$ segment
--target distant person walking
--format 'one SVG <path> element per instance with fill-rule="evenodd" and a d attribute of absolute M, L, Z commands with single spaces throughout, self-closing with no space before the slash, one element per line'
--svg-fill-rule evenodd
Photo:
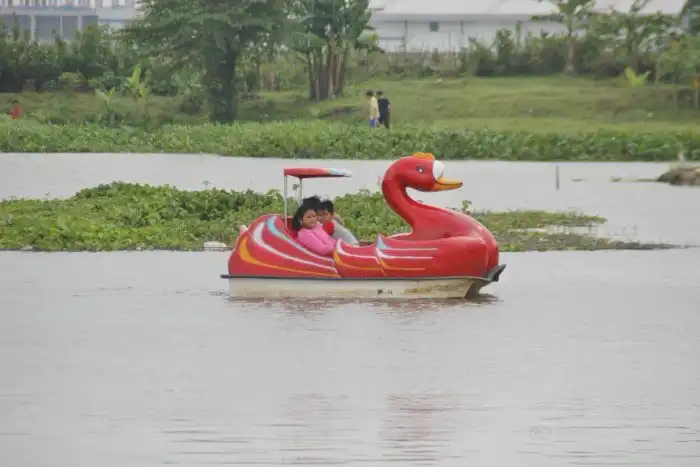
<path fill-rule="evenodd" d="M 390 129 L 390 113 L 391 105 L 389 99 L 385 97 L 382 91 L 377 91 L 378 101 L 378 107 L 379 115 L 378 122 L 380 125 L 384 125 L 386 129 Z"/>
<path fill-rule="evenodd" d="M 22 117 L 24 113 L 23 108 L 22 108 L 17 100 L 14 100 L 11 102 L 12 106 L 11 110 L 9 112 L 9 116 L 13 119 L 18 119 Z"/>
<path fill-rule="evenodd" d="M 369 110 L 369 116 L 370 128 L 376 128 L 378 123 L 379 115 L 380 117 L 379 111 L 379 107 L 378 102 L 374 94 L 374 91 L 369 90 L 365 93 L 368 98 Z"/>

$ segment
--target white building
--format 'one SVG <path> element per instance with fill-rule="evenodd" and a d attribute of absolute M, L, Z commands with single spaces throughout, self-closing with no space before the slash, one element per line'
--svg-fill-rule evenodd
<path fill-rule="evenodd" d="M 528 0 L 371 0 L 373 13 L 371 24 L 379 38 L 379 45 L 386 51 L 418 50 L 425 51 L 456 51 L 469 44 L 469 38 L 478 39 L 481 43 L 491 45 L 499 28 L 514 30 L 519 23 L 522 34 L 546 32 L 559 33 L 565 31 L 561 24 L 537 21 L 533 21 L 533 16 L 544 15 L 557 11 L 548 1 Z M 139 14 L 138 0 L 0 0 L 0 22 L 12 27 L 16 18 L 21 28 L 31 30 L 33 36 L 40 40 L 52 40 L 54 31 L 65 39 L 70 40 L 75 30 L 80 30 L 90 24 L 102 24 L 120 28 L 134 20 Z M 666 14 L 680 14 L 687 0 L 650 0 L 641 13 L 650 14 L 660 12 Z M 635 0 L 598 0 L 595 10 L 606 11 L 612 8 L 621 11 L 628 11 Z"/>
<path fill-rule="evenodd" d="M 100 24 L 111 26 L 112 28 L 119 29 L 133 21 L 139 16 L 139 0 L 110 0 L 93 0 L 99 19 Z"/>
<path fill-rule="evenodd" d="M 412 51 L 456 51 L 468 45 L 470 37 L 491 46 L 499 29 L 516 30 L 516 25 L 520 24 L 521 34 L 546 32 L 551 34 L 565 32 L 562 24 L 532 20 L 534 16 L 546 15 L 557 11 L 549 1 L 522 0 L 373 0 L 371 6 L 373 13 L 371 24 L 379 38 L 379 46 L 388 52 L 405 50 Z M 687 0 L 650 0 L 642 12 L 649 15 L 658 12 L 666 14 L 680 14 Z M 628 12 L 635 0 L 598 0 L 595 11 L 608 11 L 612 9 Z"/>
<path fill-rule="evenodd" d="M 80 30 L 92 24 L 107 24 L 118 28 L 135 19 L 138 13 L 138 3 L 133 0 L 0 0 L 0 23 L 4 23 L 7 27 L 12 28 L 16 21 L 21 29 L 31 31 L 32 37 L 40 41 L 53 41 L 54 33 L 66 40 L 71 40 L 75 31 Z"/>

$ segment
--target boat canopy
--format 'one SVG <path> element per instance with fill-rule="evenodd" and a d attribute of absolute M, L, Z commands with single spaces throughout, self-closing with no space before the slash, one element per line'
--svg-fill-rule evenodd
<path fill-rule="evenodd" d="M 352 172 L 343 169 L 323 168 L 298 168 L 284 168 L 283 172 L 284 176 L 292 176 L 300 179 L 311 178 L 330 178 L 351 177 L 353 176 Z"/>

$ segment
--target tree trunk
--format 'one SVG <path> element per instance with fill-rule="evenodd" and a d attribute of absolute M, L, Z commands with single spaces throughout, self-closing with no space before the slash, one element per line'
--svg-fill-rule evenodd
<path fill-rule="evenodd" d="M 221 123 L 229 123 L 235 121 L 237 114 L 236 68 L 238 56 L 237 52 L 229 49 L 223 56 L 215 57 L 219 60 L 210 61 L 205 72 L 204 82 L 211 112 L 211 119 L 216 122 Z"/>
<path fill-rule="evenodd" d="M 314 68 L 314 63 L 310 52 L 306 52 L 306 65 L 308 77 L 308 84 L 309 100 L 315 100 L 317 95 L 316 82 Z"/>
<path fill-rule="evenodd" d="M 567 50 L 564 73 L 569 74 L 575 74 L 575 49 L 574 26 L 574 20 L 573 16 L 568 16 L 566 25 L 567 29 Z"/>
<path fill-rule="evenodd" d="M 627 50 L 628 61 L 628 65 L 637 75 L 640 71 L 640 67 L 641 61 L 638 52 L 638 48 L 636 47 L 636 39 L 634 39 L 635 42 L 629 43 Z"/>
<path fill-rule="evenodd" d="M 569 34 L 567 44 L 567 50 L 565 66 L 564 72 L 571 75 L 575 74 L 575 47 L 576 45 L 575 40 L 572 34 Z"/>
<path fill-rule="evenodd" d="M 345 81 L 347 70 L 347 66 L 350 54 L 350 49 L 346 48 L 343 54 L 341 62 L 338 67 L 337 88 L 338 95 L 342 95 L 344 89 Z"/>
<path fill-rule="evenodd" d="M 679 90 L 677 81 L 677 77 L 674 81 L 673 89 L 674 105 L 676 110 L 679 110 Z"/>
<path fill-rule="evenodd" d="M 320 49 L 315 52 L 315 69 L 316 91 L 316 101 L 319 102 L 327 99 L 327 85 L 325 73 L 324 59 L 324 55 L 323 50 Z"/>
<path fill-rule="evenodd" d="M 332 40 L 328 40 L 326 48 L 326 57 L 324 70 L 325 82 L 325 89 L 326 99 L 334 97 L 334 84 L 333 73 L 335 60 L 334 47 Z"/>
<path fill-rule="evenodd" d="M 306 65 L 309 83 L 309 99 L 318 102 L 340 96 L 343 90 L 346 78 L 347 65 L 351 49 L 346 45 L 339 48 L 337 44 L 327 41 L 325 48 L 319 48 L 306 54 Z"/>
<path fill-rule="evenodd" d="M 317 53 L 313 61 L 313 65 L 314 74 L 313 72 L 314 92 L 314 98 L 317 102 L 321 100 L 322 87 L 321 84 L 321 65 L 319 62 L 319 58 Z"/>
<path fill-rule="evenodd" d="M 336 51 L 334 51 L 330 62 L 328 65 L 329 97 L 330 98 L 335 98 L 339 96 L 339 90 L 337 86 L 337 69 L 339 65 L 340 61 L 340 57 Z"/>
<path fill-rule="evenodd" d="M 259 56 L 258 56 L 255 61 L 255 71 L 257 87 L 256 91 L 260 91 L 264 89 L 263 81 L 263 77 L 261 71 L 261 60 Z"/>

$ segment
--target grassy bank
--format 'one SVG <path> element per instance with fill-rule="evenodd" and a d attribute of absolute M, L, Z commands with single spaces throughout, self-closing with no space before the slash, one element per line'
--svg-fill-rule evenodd
<path fill-rule="evenodd" d="M 674 107 L 671 89 L 651 86 L 634 90 L 621 81 L 597 82 L 579 78 L 547 77 L 542 78 L 481 78 L 375 81 L 348 88 L 346 98 L 319 103 L 309 102 L 303 91 L 270 93 L 244 97 L 241 106 L 241 124 L 226 126 L 208 125 L 206 113 L 183 113 L 183 98 L 151 97 L 147 106 L 152 128 L 144 131 L 138 123 L 142 115 L 132 98 L 116 97 L 112 105 L 124 124 L 112 130 L 94 122 L 103 114 L 104 106 L 92 93 L 46 93 L 0 94 L 0 107 L 10 108 L 11 99 L 18 98 L 28 114 L 22 122 L 0 117 L 0 152 L 203 152 L 234 156 L 299 158 L 391 159 L 417 151 L 430 151 L 442 159 L 561 160 L 598 161 L 672 161 L 681 150 L 689 160 L 700 160 L 700 138 L 696 129 L 697 110 Z M 370 132 L 366 125 L 364 92 L 367 88 L 384 90 L 392 101 L 393 130 L 388 133 L 382 129 Z"/>
<path fill-rule="evenodd" d="M 364 93 L 368 89 L 383 90 L 392 102 L 392 120 L 396 126 L 438 123 L 445 126 L 492 129 L 496 131 L 516 129 L 533 133 L 594 132 L 603 129 L 618 131 L 646 131 L 687 130 L 693 128 L 700 113 L 690 108 L 691 94 L 685 95 L 678 109 L 674 106 L 672 86 L 632 88 L 622 80 L 595 81 L 590 79 L 556 76 L 552 77 L 471 78 L 439 78 L 388 80 L 376 80 L 349 87 L 345 98 L 319 103 L 308 102 L 304 94 L 297 92 L 263 93 L 258 101 L 245 103 L 242 117 L 246 120 L 283 120 L 318 119 L 365 124 L 366 109 Z"/>
<path fill-rule="evenodd" d="M 220 241 L 232 245 L 238 233 L 237 225 L 249 223 L 261 214 L 283 211 L 283 198 L 277 190 L 262 194 L 250 191 L 238 192 L 218 190 L 184 191 L 168 187 L 115 183 L 83 190 L 66 200 L 8 200 L 0 202 L 0 249 L 19 249 L 30 246 L 34 249 L 52 251 L 154 249 L 188 250 L 201 248 L 204 241 Z M 646 245 L 616 242 L 574 233 L 553 233 L 528 231 L 556 226 L 575 227 L 593 226 L 605 222 L 602 218 L 570 213 L 552 213 L 540 211 L 516 211 L 512 212 L 477 212 L 472 214 L 491 230 L 500 242 L 502 251 L 592 250 L 607 249 L 650 248 Z M 404 221 L 388 208 L 380 194 L 362 192 L 336 198 L 337 211 L 344 217 L 347 226 L 360 238 L 373 240 L 378 233 L 392 234 L 408 230 Z"/>
<path fill-rule="evenodd" d="M 52 125 L 0 119 L 0 152 L 129 152 L 212 153 L 231 156 L 254 157 L 333 159 L 393 159 L 420 151 L 433 153 L 442 160 L 485 160 L 489 159 L 545 161 L 673 161 L 682 150 L 688 160 L 700 160 L 700 133 L 694 131 L 649 133 L 606 130 L 593 133 L 532 133 L 521 131 L 504 131 L 459 129 L 436 126 L 404 126 L 391 131 L 373 130 L 355 125 L 317 121 L 260 124 L 256 123 L 229 125 L 170 125 L 151 130 L 127 128 L 111 129 L 96 125 Z"/>
<path fill-rule="evenodd" d="M 382 89 L 392 101 L 393 121 L 396 128 L 437 124 L 454 128 L 489 129 L 496 131 L 519 130 L 531 133 L 566 133 L 595 132 L 599 130 L 653 132 L 695 130 L 698 111 L 691 109 L 687 102 L 693 95 L 682 96 L 679 110 L 674 104 L 672 87 L 656 87 L 632 88 L 620 80 L 597 81 L 581 78 L 555 77 L 515 77 L 510 78 L 438 78 L 377 80 L 348 87 L 344 98 L 318 103 L 310 102 L 306 96 L 306 90 L 262 93 L 243 97 L 240 107 L 240 120 L 261 122 L 299 120 L 342 122 L 366 126 L 366 109 L 364 93 L 366 89 Z M 30 119 L 60 123 L 81 123 L 95 121 L 105 109 L 103 103 L 91 93 L 42 93 L 0 94 L 0 108 L 9 110 L 12 99 L 19 99 Z M 182 97 L 153 97 L 149 98 L 149 113 L 153 124 L 176 123 L 202 123 L 209 117 L 202 111 L 193 110 Z M 112 105 L 126 122 L 139 120 L 140 113 L 133 98 L 116 96 Z"/>

